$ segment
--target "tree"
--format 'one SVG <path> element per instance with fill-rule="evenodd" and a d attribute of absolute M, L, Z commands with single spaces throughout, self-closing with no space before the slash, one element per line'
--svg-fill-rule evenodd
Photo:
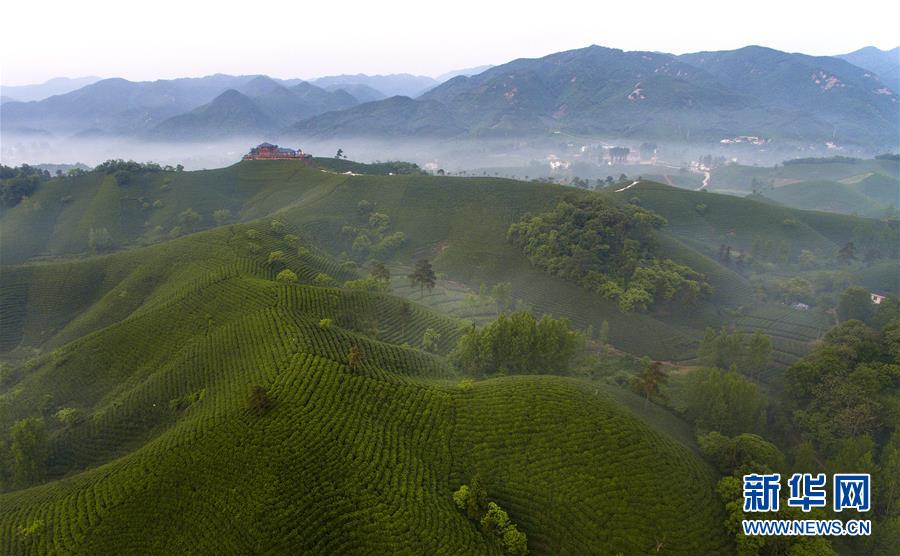
<path fill-rule="evenodd" d="M 451 358 L 458 368 L 468 375 L 546 373 L 567 374 L 580 353 L 584 351 L 584 337 L 574 331 L 565 319 L 556 320 L 545 315 L 538 321 L 530 312 L 522 310 L 502 315 L 481 329 L 473 327 L 461 336 L 452 354 Z"/>
<path fill-rule="evenodd" d="M 56 412 L 55 416 L 58 421 L 67 427 L 71 427 L 82 422 L 84 417 L 82 411 L 76 408 L 69 407 L 65 407 Z"/>
<path fill-rule="evenodd" d="M 107 228 L 103 227 L 104 228 L 90 228 L 89 233 L 88 244 L 92 251 L 97 252 L 105 251 L 111 249 L 113 246 L 113 240 Z"/>
<path fill-rule="evenodd" d="M 219 209 L 213 212 L 213 218 L 217 225 L 221 226 L 230 221 L 232 217 L 232 212 L 228 209 Z"/>
<path fill-rule="evenodd" d="M 480 521 L 483 532 L 489 534 L 499 534 L 509 526 L 509 515 L 494 502 L 489 502 L 487 506 L 487 510 L 482 517 Z"/>
<path fill-rule="evenodd" d="M 466 501 L 466 512 L 469 519 L 474 521 L 478 520 L 485 510 L 487 506 L 487 492 L 482 483 L 479 475 L 475 475 L 470 482 L 469 495 Z"/>
<path fill-rule="evenodd" d="M 313 285 L 321 287 L 332 287 L 334 284 L 334 280 L 329 274 L 319 272 L 313 279 Z"/>
<path fill-rule="evenodd" d="M 370 266 L 370 274 L 375 278 L 388 284 L 390 283 L 390 272 L 386 265 L 382 262 L 378 261 L 373 261 Z"/>
<path fill-rule="evenodd" d="M 350 348 L 347 355 L 348 367 L 352 369 L 357 369 L 361 365 L 363 357 L 362 350 L 357 346 L 355 345 Z"/>
<path fill-rule="evenodd" d="M 250 411 L 258 415 L 262 415 L 270 409 L 272 405 L 272 402 L 269 396 L 268 390 L 262 386 L 258 385 L 251 385 L 247 400 L 247 406 Z"/>
<path fill-rule="evenodd" d="M 189 232 L 194 230 L 201 220 L 201 216 L 191 208 L 188 208 L 178 215 L 178 224 L 185 230 Z"/>
<path fill-rule="evenodd" d="M 603 320 L 600 327 L 598 335 L 598 340 L 600 344 L 604 346 L 608 344 L 609 340 L 609 324 L 607 320 Z"/>
<path fill-rule="evenodd" d="M 763 431 L 766 419 L 766 401 L 756 384 L 748 380 L 736 372 L 710 368 L 702 368 L 692 372 L 687 376 L 685 390 L 686 407 L 685 414 L 700 430 L 717 431 L 727 435 L 734 435 L 747 432 L 758 433 Z"/>
<path fill-rule="evenodd" d="M 289 269 L 285 269 L 276 274 L 276 282 L 283 283 L 291 284 L 295 284 L 299 281 L 298 277 L 296 273 Z"/>
<path fill-rule="evenodd" d="M 412 285 L 418 285 L 420 288 L 420 295 L 424 297 L 424 289 L 432 290 L 436 284 L 436 276 L 431 264 L 428 259 L 420 259 L 416 264 L 413 272 L 408 277 Z"/>
<path fill-rule="evenodd" d="M 648 402 L 652 397 L 661 397 L 662 393 L 659 386 L 668 383 L 668 375 L 664 369 L 661 361 L 654 361 L 646 360 L 644 364 L 643 368 L 639 374 L 635 377 L 635 384 L 636 390 L 644 396 Z"/>
<path fill-rule="evenodd" d="M 433 352 L 437 347 L 437 343 L 441 336 L 434 328 L 429 327 L 425 331 L 423 335 L 422 345 L 424 350 L 429 352 Z"/>
<path fill-rule="evenodd" d="M 766 370 L 770 362 L 773 349 L 770 337 L 757 330 L 751 335 L 747 348 L 747 369 L 752 373 L 756 375 Z"/>
<path fill-rule="evenodd" d="M 267 260 L 267 264 L 271 266 L 280 267 L 284 265 L 284 259 L 285 255 L 284 251 L 280 250 L 276 250 L 269 253 Z"/>
<path fill-rule="evenodd" d="M 845 244 L 838 252 L 838 261 L 842 264 L 846 264 L 852 261 L 857 259 L 855 252 L 855 246 L 854 242 L 850 241 Z"/>
<path fill-rule="evenodd" d="M 29 417 L 15 422 L 9 431 L 11 440 L 10 449 L 13 459 L 13 479 L 15 484 L 21 488 L 38 482 L 44 478 L 46 471 L 47 459 L 49 454 L 47 434 L 44 419 L 39 417 Z"/>
<path fill-rule="evenodd" d="M 338 149 L 335 156 L 336 159 L 345 159 L 346 157 L 344 154 L 344 153 L 343 149 L 339 148 Z"/>
<path fill-rule="evenodd" d="M 497 306 L 498 314 L 506 311 L 512 309 L 512 286 L 510 282 L 501 282 L 493 286 L 491 290 L 491 294 Z"/>
<path fill-rule="evenodd" d="M 837 308 L 837 315 L 841 321 L 854 320 L 859 320 L 867 323 L 871 321 L 875 312 L 875 308 L 872 302 L 870 294 L 866 289 L 858 286 L 851 286 L 844 291 L 840 298 Z"/>

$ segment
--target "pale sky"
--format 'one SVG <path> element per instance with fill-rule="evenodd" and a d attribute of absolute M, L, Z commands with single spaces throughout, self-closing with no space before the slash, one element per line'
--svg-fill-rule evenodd
<path fill-rule="evenodd" d="M 898 3 L 882 0 L 827 1 L 750 0 L 726 2 L 707 0 L 662 1 L 638 0 L 616 2 L 552 0 L 542 2 L 469 0 L 447 2 L 392 0 L 362 2 L 351 0 L 322 2 L 314 0 L 228 1 L 158 0 L 145 2 L 93 0 L 41 1 L 4 1 L 0 10 L 0 81 L 8 86 L 34 83 L 58 76 L 75 77 L 89 75 L 144 80 L 225 73 L 308 78 L 341 73 L 410 73 L 435 76 L 450 70 L 486 64 L 499 64 L 521 57 L 538 57 L 554 52 L 596 44 L 628 50 L 679 52 L 731 49 L 754 43 L 786 51 L 822 55 L 848 52 L 870 44 L 886 50 L 900 44 Z"/>

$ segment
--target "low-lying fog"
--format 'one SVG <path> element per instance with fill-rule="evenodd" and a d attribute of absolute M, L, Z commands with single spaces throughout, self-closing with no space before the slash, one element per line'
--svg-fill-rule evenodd
<path fill-rule="evenodd" d="M 4 133 L 0 139 L 0 162 L 6 165 L 69 164 L 81 163 L 92 166 L 108 159 L 117 158 L 157 162 L 164 165 L 182 164 L 189 170 L 217 168 L 234 164 L 253 146 L 265 140 L 301 150 L 316 156 L 331 157 L 341 148 L 349 159 L 364 162 L 395 160 L 411 161 L 435 172 L 439 168 L 452 172 L 489 169 L 500 174 L 535 177 L 552 174 L 551 167 L 569 169 L 567 173 L 586 178 L 603 177 L 605 170 L 600 163 L 605 147 L 620 146 L 629 148 L 628 164 L 650 159 L 640 154 L 643 141 L 631 139 L 578 138 L 562 136 L 537 140 L 452 140 L 430 139 L 399 140 L 351 139 L 315 139 L 272 137 L 256 137 L 187 143 L 159 143 L 126 138 L 78 138 L 43 135 L 15 135 Z M 786 159 L 802 156 L 870 156 L 874 153 L 790 145 L 711 144 L 707 145 L 674 144 L 658 142 L 655 161 L 660 165 L 685 166 L 705 155 L 734 159 L 743 164 L 772 165 Z"/>

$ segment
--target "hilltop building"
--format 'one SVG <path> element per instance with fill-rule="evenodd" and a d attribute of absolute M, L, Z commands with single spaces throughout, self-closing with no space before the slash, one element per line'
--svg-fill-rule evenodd
<path fill-rule="evenodd" d="M 243 160 L 263 160 L 286 159 L 300 159 L 302 160 L 311 158 L 311 155 L 306 154 L 301 149 L 296 150 L 288 148 L 284 148 L 267 142 L 265 142 L 251 149 L 249 153 L 243 156 Z"/>

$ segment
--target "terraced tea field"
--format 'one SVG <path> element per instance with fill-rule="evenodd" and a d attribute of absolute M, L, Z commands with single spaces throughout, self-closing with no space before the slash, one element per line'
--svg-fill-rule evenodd
<path fill-rule="evenodd" d="M 0 495 L 0 553 L 323 552 L 328 553 L 501 553 L 500 548 L 455 508 L 450 494 L 472 473 L 482 472 L 486 487 L 531 537 L 533 553 L 651 550 L 662 539 L 671 554 L 711 553 L 728 546 L 714 498 L 712 471 L 694 453 L 606 395 L 596 396 L 588 383 L 560 378 L 527 377 L 481 381 L 471 386 L 453 386 L 460 378 L 442 357 L 418 350 L 426 327 L 440 332 L 438 352 L 446 352 L 457 337 L 459 321 L 419 304 L 390 295 L 276 282 L 262 255 L 284 239 L 254 223 L 255 239 L 248 241 L 247 226 L 214 230 L 161 246 L 80 261 L 36 264 L 4 269 L 38 284 L 27 287 L 3 280 L 5 305 L 19 309 L 17 338 L 47 351 L 20 367 L 0 399 L 0 428 L 45 406 L 50 415 L 61 407 L 77 407 L 86 417 L 72 426 L 50 424 L 50 473 L 45 483 Z M 83 304 L 74 305 L 63 296 L 52 297 L 38 314 L 28 301 L 73 264 L 86 265 L 69 275 L 90 278 Z M 285 264 L 302 276 L 337 268 L 326 256 L 286 257 Z M 246 409 L 250 384 L 265 386 L 273 407 L 261 415 Z M 660 504 L 651 493 L 671 478 L 687 486 Z M 685 520 L 679 508 L 698 503 L 711 509 Z M 80 337 L 51 350 L 52 345 L 78 329 Z M 50 329 L 50 340 L 26 330 Z M 607 524 L 630 523 L 613 534 Z M 348 357 L 354 347 L 362 356 L 357 362 Z M 623 500 L 619 493 L 647 492 Z"/>

